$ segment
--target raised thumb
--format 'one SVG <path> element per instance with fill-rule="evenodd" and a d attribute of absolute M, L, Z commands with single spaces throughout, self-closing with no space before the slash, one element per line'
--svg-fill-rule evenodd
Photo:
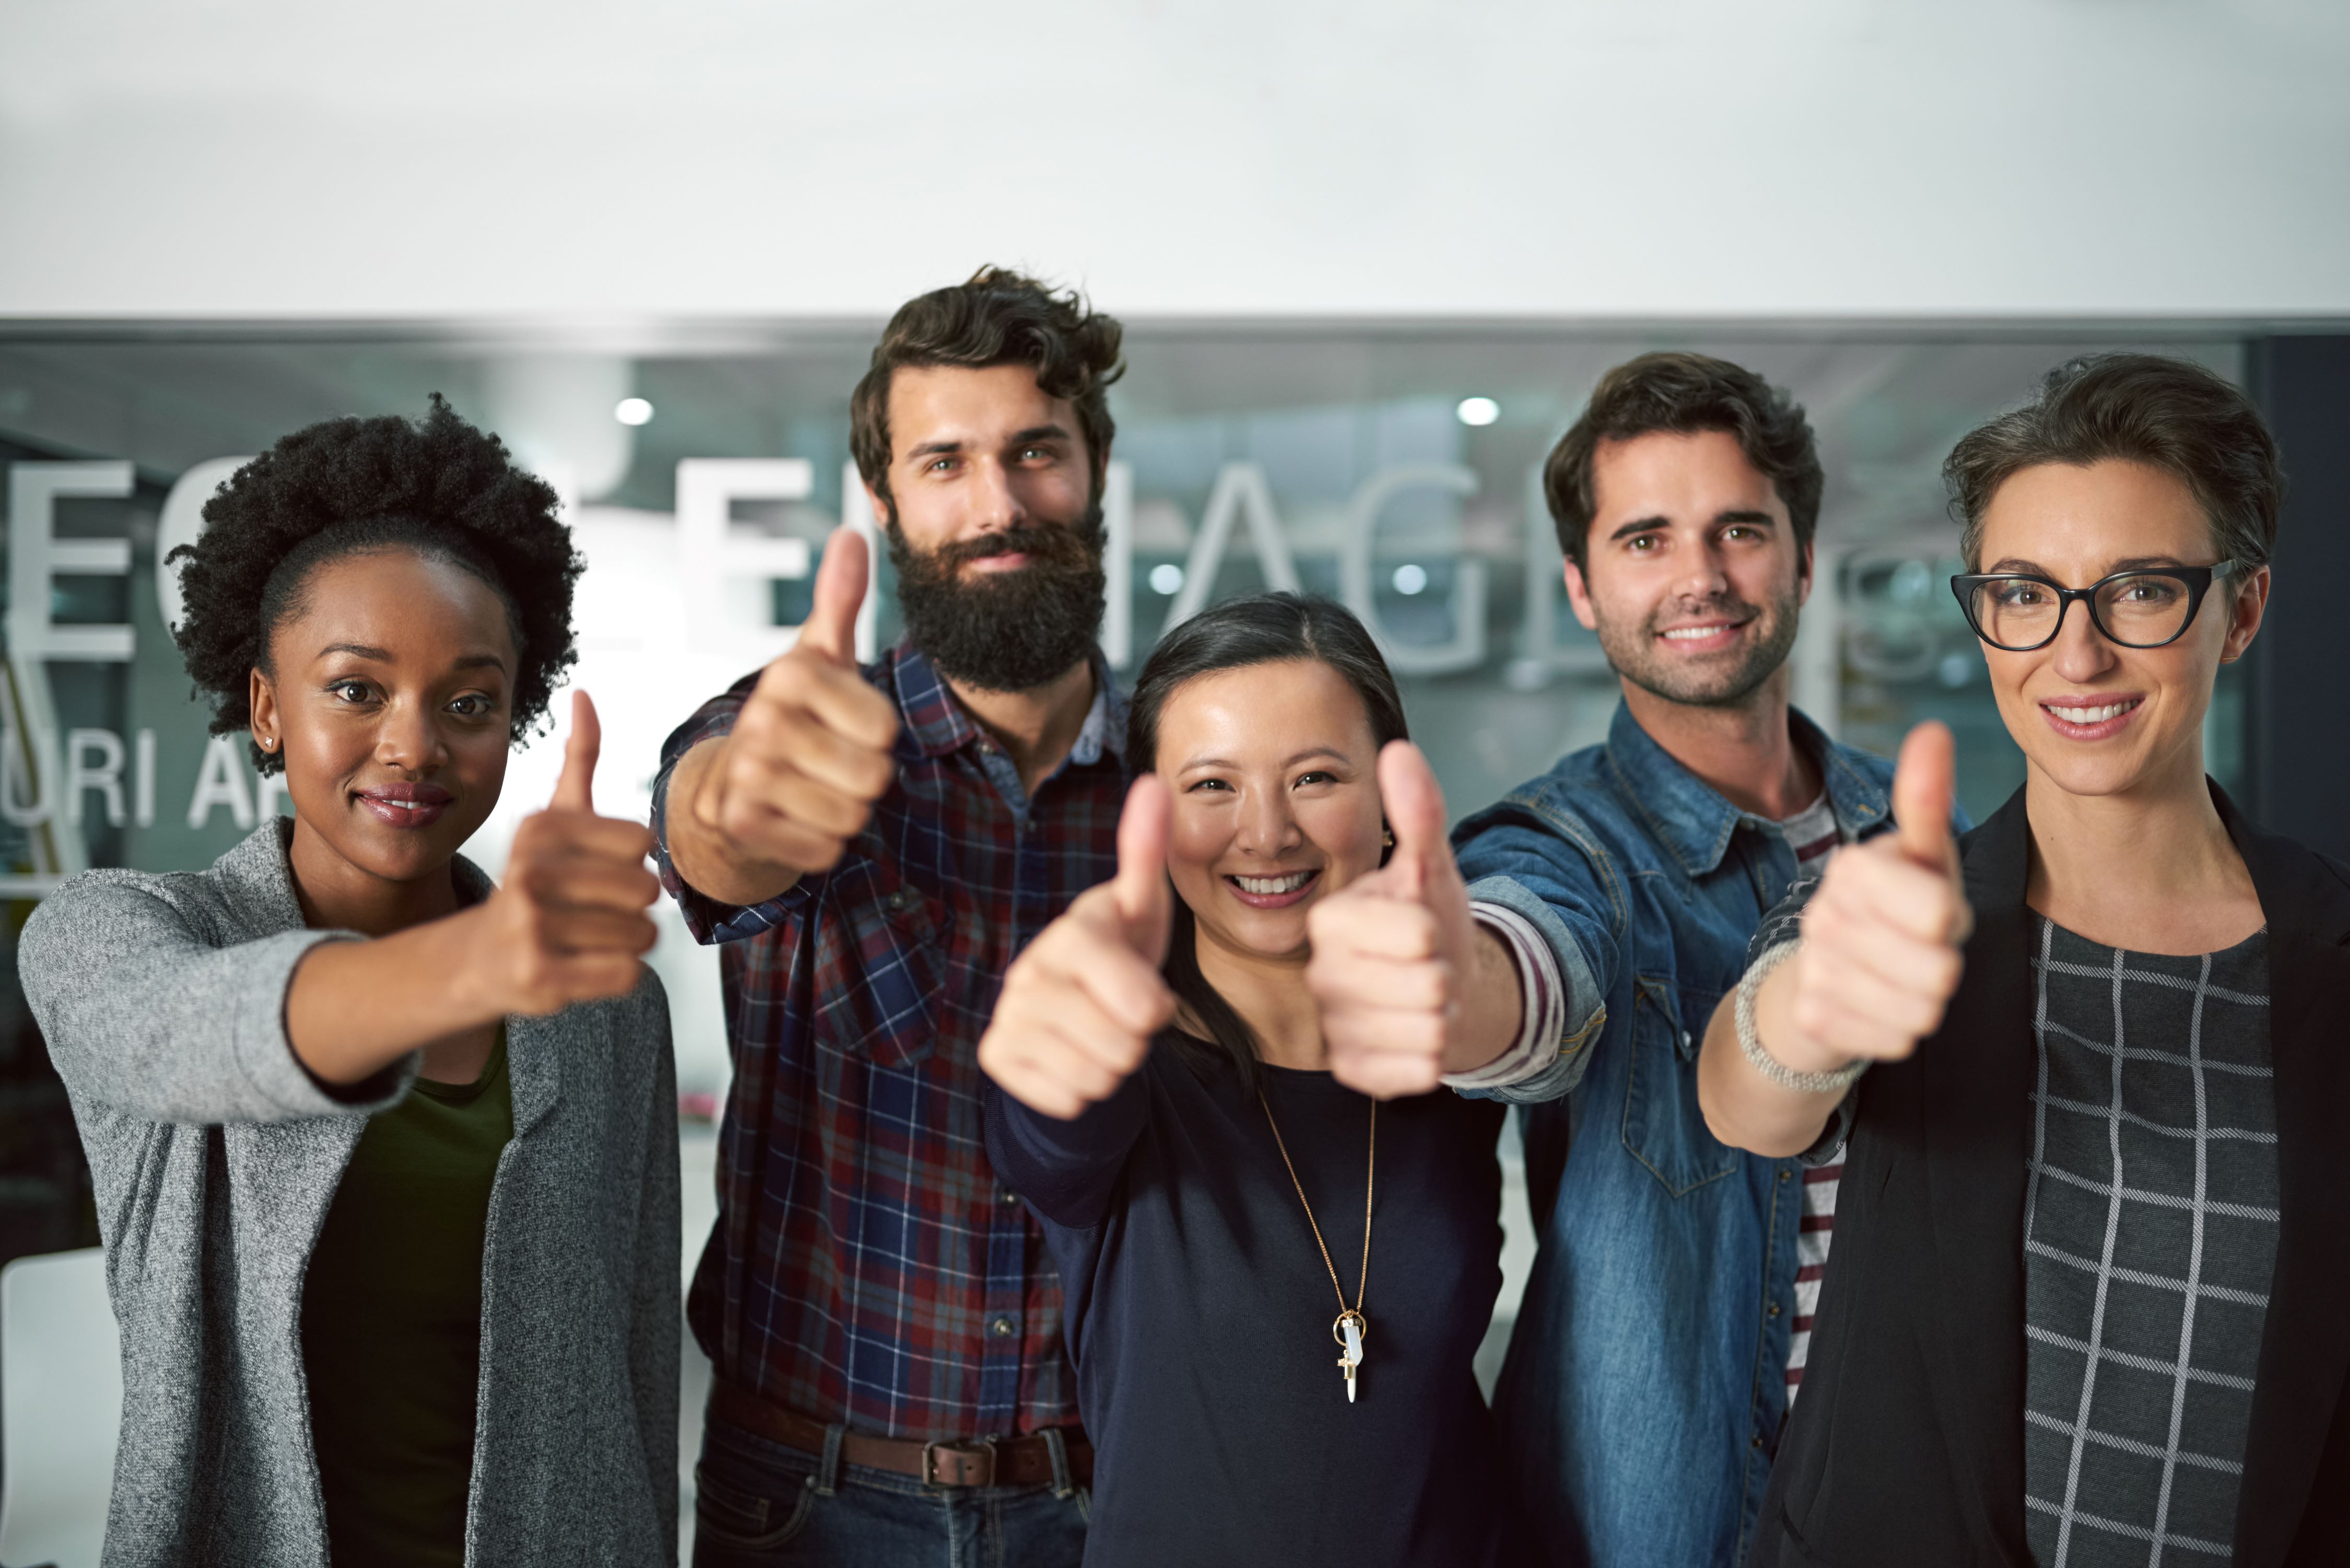
<path fill-rule="evenodd" d="M 870 570 L 868 548 L 861 533 L 847 524 L 836 528 L 826 542 L 813 587 L 813 607 L 799 633 L 798 646 L 812 649 L 836 663 L 851 667 L 856 661 L 855 640 L 856 621 L 866 597 Z"/>
<path fill-rule="evenodd" d="M 1418 898 L 1435 878 L 1451 867 L 1446 809 L 1441 789 L 1422 753 L 1409 742 L 1399 740 L 1383 746 L 1376 765 L 1383 814 L 1395 840 L 1386 868 L 1397 893 Z"/>
<path fill-rule="evenodd" d="M 1130 942 L 1154 965 L 1164 959 L 1171 914 L 1167 877 L 1167 856 L 1171 819 L 1171 798 L 1164 784 L 1154 774 L 1137 776 L 1126 798 L 1118 832 L 1118 865 L 1111 896 Z"/>
<path fill-rule="evenodd" d="M 1941 722 L 1929 721 L 1915 726 L 1906 737 L 1898 753 L 1892 790 L 1892 805 L 1899 846 L 1904 856 L 1922 865 L 1955 874 L 1956 863 L 1951 828 L 1954 786 L 1955 747 L 1952 733 Z"/>
<path fill-rule="evenodd" d="M 592 812 L 592 782 L 600 750 L 600 724 L 593 701 L 584 690 L 575 690 L 571 727 L 566 743 L 564 763 L 549 805 L 554 809 Z"/>

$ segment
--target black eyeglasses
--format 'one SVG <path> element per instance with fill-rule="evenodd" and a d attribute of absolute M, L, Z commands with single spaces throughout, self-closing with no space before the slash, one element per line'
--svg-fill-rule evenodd
<path fill-rule="evenodd" d="M 2132 649 L 2156 649 L 2176 640 L 2189 628 L 2215 576 L 2228 572 L 2234 564 L 2225 561 L 2208 566 L 2182 566 L 2116 573 L 2085 588 L 2068 588 L 2042 575 L 1959 575 L 1950 579 L 1952 590 L 1975 633 L 1985 643 L 2007 651 L 2031 651 L 2045 646 L 2057 638 L 2069 606 L 2083 600 L 2096 629 L 2112 643 Z"/>

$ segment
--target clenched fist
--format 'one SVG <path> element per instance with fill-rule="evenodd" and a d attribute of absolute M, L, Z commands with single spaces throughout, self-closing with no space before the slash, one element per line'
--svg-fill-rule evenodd
<path fill-rule="evenodd" d="M 684 795 L 682 814 L 672 807 L 671 853 L 681 873 L 698 889 L 724 902 L 751 903 L 774 896 L 804 874 L 826 871 L 837 864 L 897 774 L 891 749 L 899 727 L 895 705 L 859 674 L 854 657 L 854 625 L 870 571 L 865 542 L 855 530 L 843 525 L 828 539 L 814 587 L 813 609 L 792 649 L 766 666 L 727 736 L 701 743 L 680 763 L 671 792 Z"/>
<path fill-rule="evenodd" d="M 1381 1099 L 1437 1089 L 1442 1074 L 1481 1064 L 1498 1054 L 1508 1041 L 1469 1026 L 1474 1013 L 1514 1019 L 1515 977 L 1505 972 L 1497 979 L 1509 997 L 1492 995 L 1495 963 L 1506 971 L 1507 962 L 1475 926 L 1467 891 L 1448 842 L 1443 795 L 1422 754 L 1408 742 L 1393 741 L 1377 759 L 1381 801 L 1395 844 L 1386 865 L 1318 901 L 1307 915 L 1312 952 L 1305 978 L 1318 1004 L 1332 1073 L 1341 1083 Z"/>
<path fill-rule="evenodd" d="M 1802 917 L 1802 945 L 1783 972 L 1766 981 L 1757 1000 L 1756 1029 L 1765 1049 L 1784 1066 L 1801 1072 L 1830 1071 L 1854 1061 L 1902 1059 L 1938 1028 L 1961 974 L 1961 947 L 1972 926 L 1951 829 L 1954 743 L 1948 728 L 1931 722 L 1911 730 L 1899 753 L 1892 793 L 1897 831 L 1835 852 Z"/>
<path fill-rule="evenodd" d="M 474 949 L 474 988 L 484 1012 L 542 1016 L 577 1002 L 625 995 L 639 983 L 641 955 L 654 945 L 657 930 L 646 909 L 660 894 L 659 881 L 644 863 L 653 847 L 651 835 L 641 823 L 595 815 L 590 785 L 600 745 L 600 727 L 593 703 L 585 692 L 576 692 L 564 766 L 548 808 L 525 819 L 515 833 L 504 879 L 479 910 L 483 929 Z"/>
<path fill-rule="evenodd" d="M 1083 894 L 1034 940 L 1010 968 L 993 1018 L 977 1049 L 980 1064 L 1007 1093 L 1039 1113 L 1068 1120 L 1109 1096 L 1143 1064 L 1152 1039 L 1174 1016 L 1176 1002 L 1159 971 L 1170 936 L 1172 898 L 1165 869 L 1172 804 L 1165 785 L 1155 774 L 1137 777 L 1125 802 L 1118 836 L 1118 867 L 1115 878 Z"/>

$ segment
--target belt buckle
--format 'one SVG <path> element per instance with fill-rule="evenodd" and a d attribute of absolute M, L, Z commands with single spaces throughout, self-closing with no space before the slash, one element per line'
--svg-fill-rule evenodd
<path fill-rule="evenodd" d="M 923 1484 L 932 1486 L 982 1486 L 993 1484 L 996 1455 L 996 1441 L 992 1437 L 956 1442 L 933 1441 L 925 1445 L 922 1451 L 921 1478 Z M 939 1457 L 941 1452 L 962 1456 L 984 1452 L 988 1459 L 986 1479 L 980 1480 L 941 1480 L 938 1474 Z"/>

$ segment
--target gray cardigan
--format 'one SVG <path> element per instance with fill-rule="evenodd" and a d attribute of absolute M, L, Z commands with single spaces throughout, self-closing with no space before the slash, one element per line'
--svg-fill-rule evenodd
<path fill-rule="evenodd" d="M 20 941 L 21 981 L 73 1106 L 92 1170 L 123 1364 L 123 1417 L 103 1559 L 106 1568 L 327 1568 L 327 1549 L 301 1345 L 299 1301 L 311 1249 L 369 1114 L 397 1103 L 416 1074 L 412 1057 L 341 1099 L 327 1093 L 294 1057 L 283 1026 L 284 993 L 299 956 L 337 934 L 303 929 L 280 822 L 266 823 L 203 872 L 162 875 L 101 869 L 70 877 L 36 911 Z M 663 991 L 650 975 L 629 997 L 507 1022 L 515 1135 L 497 1164 L 488 1218 L 476 1448 L 466 1525 L 469 1565 L 668 1564 L 676 1562 L 680 1226 L 674 1073 Z M 484 897 L 488 879 L 460 859 L 461 890 Z"/>

